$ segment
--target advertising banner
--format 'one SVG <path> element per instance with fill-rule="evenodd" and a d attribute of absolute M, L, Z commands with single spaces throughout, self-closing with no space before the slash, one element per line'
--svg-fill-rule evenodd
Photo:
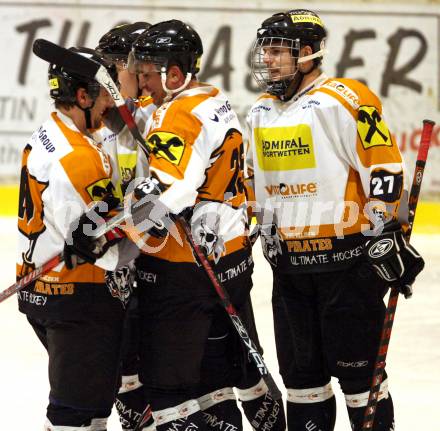
<path fill-rule="evenodd" d="M 37 2 L 0 2 L 2 57 L 0 87 L 0 182 L 18 182 L 21 151 L 27 139 L 53 108 L 48 93 L 47 70 L 48 64 L 32 54 L 32 43 L 37 38 L 44 38 L 67 47 L 75 45 L 95 47 L 100 37 L 112 27 L 123 22 L 146 21 L 151 23 L 174 18 L 181 19 L 193 25 L 202 37 L 204 48 L 200 78 L 220 87 L 230 96 L 231 103 L 243 120 L 250 106 L 260 94 L 250 74 L 249 53 L 260 23 L 272 14 L 290 7 L 288 2 L 271 3 L 263 7 L 260 2 L 249 2 L 235 6 L 229 1 L 207 1 L 205 6 L 199 2 L 163 2 L 133 0 L 129 2 Z M 413 168 L 423 120 L 427 118 L 440 122 L 439 112 L 440 108 L 439 92 L 440 78 L 439 54 L 440 12 L 432 6 L 420 5 L 416 8 L 394 4 L 378 6 L 363 5 L 330 6 L 326 3 L 314 3 L 313 7 L 320 15 L 328 29 L 327 52 L 324 62 L 324 71 L 330 76 L 346 77 L 360 80 L 367 84 L 382 100 L 386 119 L 396 138 L 411 173 Z M 425 175 L 423 191 L 425 197 L 440 198 L 440 127 L 435 127 L 429 163 Z M 295 7 L 311 7 L 295 3 Z"/>

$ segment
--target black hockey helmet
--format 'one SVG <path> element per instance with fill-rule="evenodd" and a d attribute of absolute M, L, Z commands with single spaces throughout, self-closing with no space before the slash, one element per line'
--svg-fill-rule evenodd
<path fill-rule="evenodd" d="M 172 65 L 178 65 L 184 74 L 196 75 L 200 69 L 200 62 L 203 52 L 203 48 L 201 39 L 197 32 L 187 24 L 179 20 L 169 20 L 153 25 L 143 33 L 139 37 L 132 46 L 131 60 L 132 64 L 139 62 L 150 62 L 156 64 L 160 71 L 164 66 L 166 70 Z"/>
<path fill-rule="evenodd" d="M 85 88 L 90 97 L 94 100 L 98 97 L 100 89 L 100 84 L 93 78 L 83 76 L 65 67 L 53 63 L 49 65 L 48 74 L 51 98 L 62 103 L 76 104 L 76 92 L 78 88 Z M 103 55 L 90 48 L 78 47 L 71 47 L 69 50 L 91 59 L 106 67 L 113 80 L 117 83 L 117 74 L 116 67 L 110 62 L 105 59 Z"/>
<path fill-rule="evenodd" d="M 304 9 L 296 9 L 285 12 L 277 13 L 264 20 L 257 32 L 257 37 L 252 52 L 251 67 L 253 76 L 260 88 L 267 92 L 283 99 L 295 78 L 296 87 L 300 85 L 301 80 L 296 71 L 288 75 L 281 77 L 275 81 L 272 78 L 267 66 L 264 61 L 265 49 L 276 48 L 289 47 L 296 66 L 300 62 L 313 60 L 313 69 L 320 65 L 324 54 L 324 44 L 327 33 L 325 28 L 321 20 L 317 14 L 312 11 Z M 300 49 L 305 46 L 310 46 L 313 54 L 299 58 Z"/>
<path fill-rule="evenodd" d="M 130 24 L 124 24 L 114 27 L 100 38 L 96 51 L 102 54 L 111 61 L 116 62 L 122 61 L 126 63 L 129 52 L 130 53 L 132 45 L 139 36 L 146 30 L 151 27 L 151 24 L 144 22 L 137 22 Z"/>
<path fill-rule="evenodd" d="M 321 41 L 326 38 L 327 33 L 321 20 L 317 14 L 312 11 L 304 9 L 296 9 L 286 12 L 278 13 L 273 15 L 264 21 L 257 33 L 257 39 L 261 43 L 264 38 L 282 38 L 296 40 L 300 41 L 301 46 L 310 45 L 315 53 L 321 49 Z"/>

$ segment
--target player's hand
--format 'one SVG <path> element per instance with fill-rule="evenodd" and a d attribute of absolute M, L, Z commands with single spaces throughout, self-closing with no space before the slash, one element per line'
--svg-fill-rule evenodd
<path fill-rule="evenodd" d="M 414 282 L 416 277 L 422 270 L 424 266 L 424 260 L 412 245 L 406 243 L 400 224 L 395 221 L 385 224 L 383 233 L 369 240 L 365 245 L 363 251 L 364 255 L 371 264 L 377 275 L 393 287 L 398 287 L 400 292 L 408 296 L 408 292 L 411 292 L 411 286 Z"/>
<path fill-rule="evenodd" d="M 116 134 L 120 133 L 123 128 L 124 128 L 126 124 L 121 115 L 119 110 L 115 105 L 107 110 L 103 118 L 103 121 L 106 127 Z M 125 103 L 127 107 L 131 114 L 133 114 L 136 108 L 134 103 L 131 98 L 126 98 Z"/>
<path fill-rule="evenodd" d="M 160 183 L 156 178 L 148 177 L 138 184 L 134 190 L 134 195 L 137 200 L 134 208 L 143 206 L 142 216 L 144 228 L 148 233 L 148 234 L 157 238 L 162 238 L 167 236 L 170 227 L 174 222 L 175 219 L 169 211 L 158 199 L 162 192 L 163 188 Z"/>
<path fill-rule="evenodd" d="M 120 229 L 114 229 L 103 236 L 99 238 L 94 238 L 93 231 L 97 228 L 99 224 L 105 222 L 105 218 L 111 210 L 115 208 L 119 203 L 118 199 L 110 195 L 103 199 L 103 201 L 98 202 L 89 210 L 71 224 L 68 237 L 65 242 L 64 249 L 64 260 L 67 268 L 72 269 L 79 263 L 83 262 L 94 263 L 99 258 L 103 256 L 110 246 L 121 240 L 124 236 Z"/>

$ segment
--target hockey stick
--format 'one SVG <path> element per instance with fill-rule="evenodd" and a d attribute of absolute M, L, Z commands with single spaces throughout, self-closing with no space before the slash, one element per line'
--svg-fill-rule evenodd
<path fill-rule="evenodd" d="M 152 416 L 152 410 L 150 404 L 147 404 L 146 408 L 144 410 L 141 414 L 133 431 L 141 431 L 146 424 Z"/>
<path fill-rule="evenodd" d="M 262 357 L 255 344 L 249 335 L 237 311 L 231 301 L 225 288 L 214 271 L 204 251 L 195 241 L 192 235 L 191 228 L 183 217 L 179 217 L 179 221 L 192 248 L 199 262 L 203 267 L 218 295 L 224 308 L 228 314 L 241 340 L 247 349 L 250 356 L 257 368 L 262 378 L 266 384 L 271 395 L 274 400 L 281 400 L 281 394 Z"/>
<path fill-rule="evenodd" d="M 15 283 L 6 289 L 0 292 L 0 303 L 14 294 L 18 292 L 43 275 L 48 272 L 59 264 L 63 261 L 63 254 L 61 253 L 51 259 L 41 266 L 32 271 L 21 278 Z"/>
<path fill-rule="evenodd" d="M 384 371 L 386 358 L 397 306 L 399 294 L 399 288 L 392 287 L 390 293 L 384 319 L 378 353 L 375 362 L 371 386 L 367 405 L 365 409 L 362 431 L 371 431 L 373 428 L 379 393 Z M 423 127 L 412 184 L 409 199 L 409 228 L 405 235 L 407 242 L 409 242 L 413 226 L 422 181 L 433 129 L 435 122 L 428 120 L 423 120 Z M 407 292 L 404 297 L 411 296 L 411 292 Z"/>
<path fill-rule="evenodd" d="M 121 114 L 122 118 L 126 122 L 134 136 L 140 134 L 134 121 L 130 113 L 126 107 L 124 101 L 112 79 L 105 68 L 92 60 L 75 53 L 43 39 L 39 39 L 34 42 L 34 53 L 49 62 L 61 65 L 87 77 L 93 78 L 103 86 L 114 100 L 120 110 L 123 109 L 125 115 Z M 225 309 L 228 313 L 243 343 L 265 382 L 271 394 L 274 399 L 281 399 L 281 394 L 267 368 L 263 360 L 262 356 L 258 351 L 255 346 L 230 300 L 225 289 L 216 275 L 205 254 L 195 242 L 192 236 L 191 229 L 183 217 L 177 217 L 186 235 L 191 246 L 211 281 L 219 296 Z M 128 211 L 125 211 L 118 216 L 118 223 L 126 219 L 131 216 Z M 131 129 L 136 128 L 137 133 Z M 100 234 L 95 231 L 95 236 Z M 110 227 L 106 223 L 106 228 Z M 116 223 L 115 219 L 112 223 Z"/>
<path fill-rule="evenodd" d="M 63 252 L 61 252 L 37 268 L 22 277 L 16 282 L 4 290 L 0 292 L 0 303 L 21 290 L 36 280 L 43 275 L 50 271 L 62 262 L 64 261 L 64 257 Z M 123 212 L 119 213 L 112 218 L 97 227 L 97 228 L 94 232 L 94 237 L 97 238 L 107 233 L 120 225 L 122 219 L 126 220 L 127 216 L 121 217 L 121 216 L 125 211 L 120 210 Z M 142 207 L 136 210 L 141 211 Z"/>
<path fill-rule="evenodd" d="M 118 88 L 110 76 L 107 70 L 104 66 L 93 60 L 71 51 L 44 39 L 35 39 L 33 46 L 33 51 L 35 55 L 48 62 L 53 63 L 71 70 L 85 77 L 93 78 L 98 82 L 106 89 L 113 99 L 118 110 L 124 122 L 127 126 L 133 137 L 140 143 L 142 147 L 145 147 L 145 143 L 127 106 L 124 99 L 120 93 Z"/>

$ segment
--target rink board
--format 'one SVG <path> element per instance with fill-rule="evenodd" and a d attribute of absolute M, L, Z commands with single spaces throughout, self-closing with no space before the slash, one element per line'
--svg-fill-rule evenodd
<path fill-rule="evenodd" d="M 431 234 L 437 233 L 440 234 L 440 202 L 419 202 L 414 230 L 418 233 Z M 14 185 L 5 185 L 0 187 L 1 204 L 0 209 L 0 216 L 16 216 L 17 212 L 18 192 L 18 186 Z"/>

